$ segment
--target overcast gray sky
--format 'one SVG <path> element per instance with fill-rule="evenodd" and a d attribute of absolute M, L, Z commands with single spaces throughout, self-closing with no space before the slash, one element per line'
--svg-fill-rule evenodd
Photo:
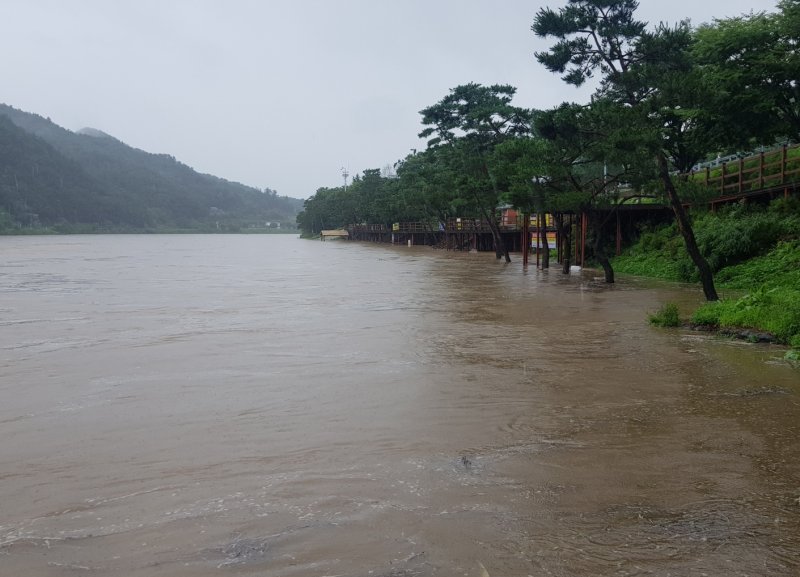
<path fill-rule="evenodd" d="M 0 0 L 3 27 L 0 43 L 0 102 L 47 117 L 67 129 L 98 128 L 139 149 L 173 155 L 196 170 L 302 199 L 322 186 L 339 186 L 342 166 L 353 174 L 393 163 L 424 143 L 415 136 L 421 129 L 418 111 L 444 97 L 450 88 L 469 82 L 510 84 L 518 88 L 515 105 L 545 109 L 566 100 L 585 102 L 587 94 L 565 85 L 536 62 L 532 53 L 550 45 L 534 36 L 529 27 L 539 6 L 561 7 L 563 0 Z M 760 10 L 774 10 L 774 0 L 640 0 L 639 17 L 652 23 L 690 18 L 693 24 Z"/>

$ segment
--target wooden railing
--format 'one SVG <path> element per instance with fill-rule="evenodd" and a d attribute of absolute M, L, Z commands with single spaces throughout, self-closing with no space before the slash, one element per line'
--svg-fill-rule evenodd
<path fill-rule="evenodd" d="M 381 224 L 358 224 L 350 225 L 346 228 L 351 234 L 368 233 L 389 233 L 420 234 L 436 232 L 459 233 L 491 233 L 491 228 L 488 222 L 483 219 L 463 218 L 451 218 L 444 222 L 399 222 L 389 226 Z M 522 215 L 502 218 L 498 225 L 500 230 L 506 232 L 514 232 L 523 230 L 524 219 Z M 530 230 L 536 230 L 537 223 L 535 216 L 531 217 Z M 547 228 L 553 229 L 552 217 L 548 217 Z"/>
<path fill-rule="evenodd" d="M 446 232 L 491 232 L 491 228 L 487 222 L 481 219 L 459 218 L 452 218 L 443 223 L 443 230 Z"/>
<path fill-rule="evenodd" d="M 800 145 L 793 145 L 747 157 L 741 158 L 737 161 L 725 162 L 715 168 L 707 167 L 700 171 L 691 172 L 689 176 L 690 180 L 701 182 L 710 188 L 718 191 L 720 197 L 726 197 L 779 188 L 800 181 Z"/>
<path fill-rule="evenodd" d="M 401 222 L 393 224 L 392 229 L 393 232 L 406 233 L 425 233 L 437 230 L 438 225 L 436 223 L 420 222 Z"/>
<path fill-rule="evenodd" d="M 350 225 L 346 228 L 352 233 L 382 233 L 391 232 L 391 229 L 385 225 L 381 224 L 353 224 L 355 225 Z"/>

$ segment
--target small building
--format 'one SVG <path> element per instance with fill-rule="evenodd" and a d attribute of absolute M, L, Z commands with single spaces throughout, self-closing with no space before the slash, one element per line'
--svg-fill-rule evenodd
<path fill-rule="evenodd" d="M 349 236 L 349 231 L 342 229 L 332 229 L 328 230 L 322 230 L 320 233 L 320 239 L 324 241 L 328 239 L 347 239 Z"/>

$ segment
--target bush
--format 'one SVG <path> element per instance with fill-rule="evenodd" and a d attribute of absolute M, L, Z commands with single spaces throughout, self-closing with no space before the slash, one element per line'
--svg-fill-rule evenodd
<path fill-rule="evenodd" d="M 708 261 L 713 271 L 719 271 L 723 268 L 766 253 L 781 239 L 787 239 L 797 235 L 800 230 L 800 219 L 794 216 L 787 216 L 776 210 L 769 211 L 755 207 L 750 209 L 736 206 L 717 216 L 707 214 L 696 221 L 695 231 L 699 248 Z"/>
<path fill-rule="evenodd" d="M 749 328 L 766 331 L 774 335 L 780 343 L 792 343 L 800 334 L 800 290 L 782 287 L 768 288 L 762 287 L 736 300 L 726 300 L 710 305 L 704 305 L 701 310 L 709 308 L 700 314 L 711 320 L 713 314 L 717 314 L 719 327 L 742 328 Z"/>
<path fill-rule="evenodd" d="M 800 286 L 800 241 L 779 242 L 774 249 L 762 257 L 729 267 L 720 271 L 716 278 L 718 282 L 730 288 L 738 288 L 747 289 L 765 284 L 772 286 L 780 285 L 787 286 Z"/>
<path fill-rule="evenodd" d="M 678 308 L 675 303 L 666 303 L 655 313 L 649 316 L 649 322 L 655 326 L 666 327 L 678 327 L 681 323 Z"/>
<path fill-rule="evenodd" d="M 643 254 L 639 255 L 629 254 L 615 258 L 613 265 L 616 271 L 623 273 L 654 278 L 661 278 L 667 280 L 678 280 L 674 262 L 657 254 Z"/>
<path fill-rule="evenodd" d="M 738 205 L 714 213 L 702 212 L 694 213 L 694 227 L 699 246 L 715 271 L 718 286 L 752 291 L 741 298 L 705 304 L 694 313 L 691 320 L 695 324 L 721 328 L 748 328 L 772 333 L 779 342 L 786 343 L 800 352 L 800 199 L 792 197 L 774 201 L 768 206 Z M 642 230 L 639 243 L 613 261 L 619 272 L 674 280 L 697 281 L 699 275 L 684 248 L 682 240 L 674 224 L 651 230 Z M 666 307 L 650 317 L 650 322 L 659 326 L 676 326 L 679 322 L 676 306 Z"/>
<path fill-rule="evenodd" d="M 692 321 L 694 324 L 711 327 L 718 327 L 720 323 L 720 317 L 719 302 L 708 302 L 703 305 L 694 312 L 692 316 Z"/>
<path fill-rule="evenodd" d="M 783 217 L 792 216 L 796 217 L 800 216 L 800 198 L 796 197 L 789 197 L 787 198 L 782 198 L 774 200 L 770 205 L 769 210 Z"/>

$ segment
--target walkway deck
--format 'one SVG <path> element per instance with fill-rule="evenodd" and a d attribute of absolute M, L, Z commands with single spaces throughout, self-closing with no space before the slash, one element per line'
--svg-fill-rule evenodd
<path fill-rule="evenodd" d="M 800 145 L 792 145 L 709 166 L 685 175 L 688 180 L 704 185 L 708 191 L 717 191 L 695 202 L 709 205 L 712 210 L 722 204 L 774 198 L 778 196 L 787 197 L 800 191 Z M 452 218 L 444 222 L 401 222 L 388 226 L 384 224 L 350 224 L 345 231 L 323 231 L 322 238 L 328 233 L 346 233 L 330 236 L 343 236 L 355 240 L 414 245 L 418 244 L 439 246 L 446 249 L 488 251 L 493 250 L 494 244 L 491 227 L 484 219 Z M 623 239 L 632 233 L 642 221 L 659 221 L 672 218 L 672 210 L 668 205 L 657 203 L 625 203 L 604 209 L 612 213 L 607 225 L 616 227 L 616 253 L 620 253 Z M 526 246 L 535 250 L 540 229 L 532 216 L 526 231 L 524 217 L 504 217 L 497 225 L 510 252 L 522 252 Z M 574 243 L 573 258 L 582 266 L 586 256 L 586 241 L 589 216 L 585 213 L 561 213 L 556 215 L 572 233 L 567 239 L 558 239 L 556 243 L 560 259 L 563 242 Z M 552 235 L 556 230 L 549 221 L 546 231 Z"/>

